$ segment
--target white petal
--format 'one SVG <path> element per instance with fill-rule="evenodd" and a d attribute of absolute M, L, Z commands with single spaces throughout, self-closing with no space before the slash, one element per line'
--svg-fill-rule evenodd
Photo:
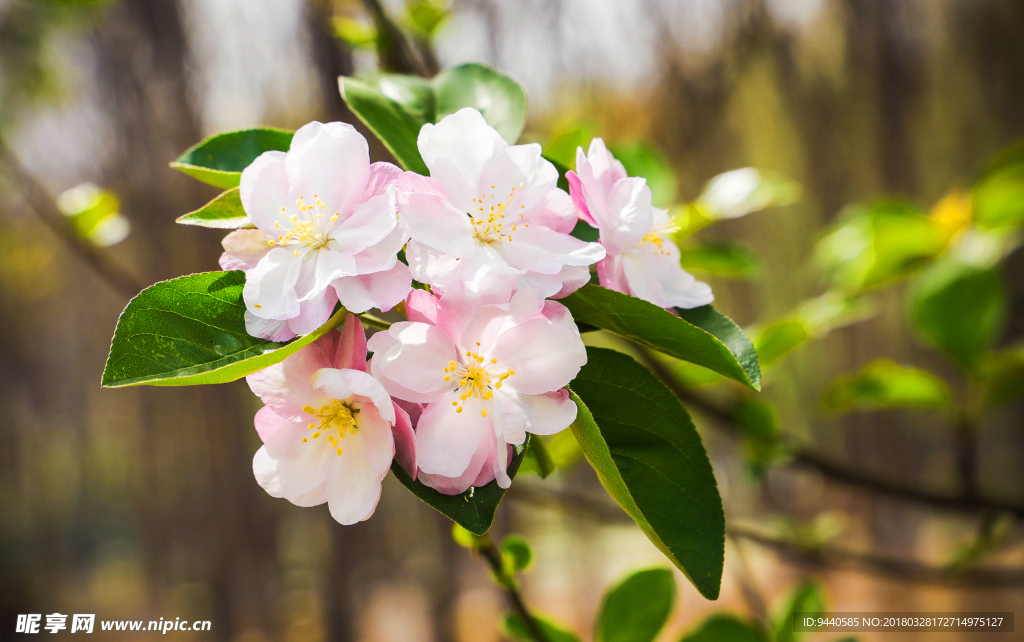
<path fill-rule="evenodd" d="M 373 308 L 377 308 L 386 311 L 403 301 L 411 289 L 412 278 L 407 265 L 396 261 L 392 269 L 364 275 L 340 278 L 334 281 L 333 285 L 343 306 L 351 312 L 360 313 Z"/>
<path fill-rule="evenodd" d="M 243 170 L 240 180 L 239 193 L 244 210 L 253 222 L 265 235 L 276 238 L 280 232 L 273 227 L 275 221 L 284 220 L 280 216 L 282 207 L 290 204 L 291 199 L 288 179 L 285 167 L 286 154 L 279 151 L 270 151 L 262 154 Z"/>
<path fill-rule="evenodd" d="M 451 477 L 460 477 L 465 473 L 484 433 L 493 430 L 490 419 L 481 416 L 479 405 L 471 398 L 464 403 L 462 412 L 458 412 L 453 402 L 461 403 L 459 393 L 451 392 L 438 401 L 428 405 L 421 416 L 416 429 L 418 465 L 423 472 Z"/>
<path fill-rule="evenodd" d="M 480 185 L 480 177 L 485 165 L 496 153 L 505 149 L 508 145 L 494 129 L 488 124 L 477 110 L 467 107 L 447 116 L 435 125 L 427 123 L 421 128 L 417 142 L 418 149 L 433 178 L 442 183 L 455 205 L 464 212 L 468 212 Z"/>
<path fill-rule="evenodd" d="M 474 237 L 473 226 L 465 211 L 459 211 L 437 194 L 417 193 L 405 193 L 399 197 L 399 208 L 401 219 L 411 238 L 416 241 L 437 250 L 458 258 L 470 256 L 477 251 L 478 242 Z"/>
<path fill-rule="evenodd" d="M 605 257 L 605 250 L 599 243 L 589 243 L 544 227 L 521 227 L 511 234 L 511 239 L 500 242 L 501 252 L 508 262 L 515 267 L 545 274 L 558 274 L 565 265 L 590 266 Z"/>
<path fill-rule="evenodd" d="M 585 347 L 575 329 L 559 323 L 552 323 L 544 319 L 533 319 L 504 332 L 498 337 L 495 349 L 490 353 L 497 362 L 496 368 L 503 370 L 513 369 L 516 373 L 507 379 L 506 384 L 522 394 L 541 394 L 562 388 L 574 378 L 587 360 Z"/>
<path fill-rule="evenodd" d="M 294 289 L 302 267 L 302 260 L 294 256 L 292 252 L 284 248 L 275 248 L 262 258 L 256 266 L 246 274 L 246 279 L 243 291 L 243 298 L 250 313 L 261 318 L 283 320 L 296 316 L 299 312 L 299 303 Z"/>
<path fill-rule="evenodd" d="M 340 400 L 345 400 L 357 395 L 369 399 L 376 408 L 380 416 L 386 421 L 393 425 L 395 418 L 394 409 L 390 397 L 382 385 L 368 373 L 356 370 L 325 368 L 316 372 L 310 380 L 311 385 L 321 391 L 331 399 Z"/>
<path fill-rule="evenodd" d="M 239 229 L 227 234 L 222 240 L 222 245 L 225 251 L 220 258 L 219 262 L 220 268 L 227 271 L 234 270 L 240 270 L 247 271 L 255 267 L 258 263 L 273 247 L 268 243 L 269 239 L 260 229 Z"/>
<path fill-rule="evenodd" d="M 316 194 L 328 208 L 328 214 L 349 212 L 361 199 L 368 181 L 370 170 L 368 143 L 349 123 L 332 122 L 324 124 L 314 121 L 300 128 L 294 135 L 285 163 L 287 173 L 293 196 L 301 196 L 312 206 Z"/>

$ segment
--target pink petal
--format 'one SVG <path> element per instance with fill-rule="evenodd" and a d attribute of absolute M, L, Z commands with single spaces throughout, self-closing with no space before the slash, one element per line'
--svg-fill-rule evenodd
<path fill-rule="evenodd" d="M 473 108 L 464 108 L 449 115 L 436 124 L 424 124 L 418 136 L 417 145 L 424 162 L 430 171 L 431 177 L 443 185 L 455 205 L 464 212 L 468 212 L 472 204 L 471 199 L 477 196 L 481 174 L 486 163 L 494 156 L 509 146 L 493 128 L 488 125 L 480 113 Z"/>
<path fill-rule="evenodd" d="M 405 303 L 405 311 L 408 319 L 413 322 L 418 322 L 425 323 L 429 325 L 436 325 L 438 312 L 438 297 L 425 290 L 417 289 L 412 289 L 407 296 Z"/>
<path fill-rule="evenodd" d="M 577 209 L 578 218 L 584 221 L 594 227 L 598 227 L 597 223 L 593 218 L 590 213 L 580 177 L 574 171 L 570 170 L 566 174 L 566 178 L 570 188 L 570 195 L 573 202 Z"/>
<path fill-rule="evenodd" d="M 287 320 L 262 319 L 255 316 L 247 310 L 244 312 L 244 321 L 247 333 L 252 336 L 275 342 L 282 342 L 287 341 L 298 335 L 291 329 Z"/>
<path fill-rule="evenodd" d="M 516 326 L 501 334 L 491 355 L 498 362 L 496 368 L 503 370 L 515 370 L 514 374 L 505 383 L 521 394 L 542 394 L 566 386 L 578 373 L 587 360 L 585 348 L 576 330 L 564 324 L 553 324 L 545 319 L 533 319 L 521 325 Z"/>
<path fill-rule="evenodd" d="M 385 192 L 355 206 L 350 214 L 343 214 L 340 218 L 330 229 L 330 237 L 335 240 L 327 247 L 333 249 L 337 248 L 348 254 L 356 254 L 381 242 L 398 226 L 395 199 L 392 193 Z"/>
<path fill-rule="evenodd" d="M 356 370 L 325 368 L 316 372 L 310 380 L 311 385 L 328 398 L 336 400 L 345 400 L 354 396 L 364 398 L 376 408 L 375 412 L 387 422 L 392 425 L 395 420 L 394 408 L 390 397 L 382 385 L 368 373 Z M 365 405 L 361 410 L 361 414 L 368 411 Z"/>
<path fill-rule="evenodd" d="M 600 285 L 605 288 L 628 294 L 631 294 L 630 289 L 623 270 L 622 260 L 622 256 L 610 256 L 601 261 L 597 265 L 597 273 Z"/>
<path fill-rule="evenodd" d="M 367 342 L 364 328 L 359 318 L 352 314 L 346 316 L 340 335 L 341 337 L 334 357 L 329 364 L 320 367 L 332 367 L 338 369 L 348 369 L 366 372 L 366 364 Z"/>
<path fill-rule="evenodd" d="M 359 431 L 339 443 L 344 453 L 338 457 L 333 451 L 329 456 L 330 460 L 326 477 L 326 491 L 329 509 L 333 518 L 344 526 L 367 520 L 373 513 L 380 498 L 382 481 L 388 471 L 395 452 L 394 443 L 390 427 L 387 423 L 371 416 L 363 417 L 360 412 Z"/>
<path fill-rule="evenodd" d="M 418 471 L 416 453 L 415 434 L 409 414 L 395 401 L 394 406 L 396 421 L 392 431 L 394 436 L 395 452 L 395 459 L 403 469 L 415 481 Z"/>
<path fill-rule="evenodd" d="M 333 367 L 341 335 L 336 332 L 330 332 L 291 355 L 282 362 L 247 376 L 246 380 L 250 388 L 271 411 L 290 421 L 307 421 L 308 415 L 301 408 L 311 404 L 319 406 L 325 401 L 323 393 L 316 390 L 310 382 L 310 378 L 320 369 Z"/>
<path fill-rule="evenodd" d="M 332 283 L 343 306 L 351 312 L 360 313 L 375 307 L 385 312 L 402 301 L 410 291 L 412 279 L 408 266 L 396 261 L 391 269 L 364 275 L 339 278 Z"/>
<path fill-rule="evenodd" d="M 293 318 L 299 313 L 299 304 L 295 292 L 295 287 L 303 264 L 289 250 L 282 248 L 274 248 L 260 260 L 258 264 L 246 274 L 246 280 L 243 289 L 243 298 L 249 312 L 260 318 L 282 320 Z"/>
<path fill-rule="evenodd" d="M 369 165 L 369 174 L 367 182 L 361 201 L 365 202 L 377 196 L 386 192 L 388 188 L 395 184 L 401 175 L 405 173 L 398 167 L 390 163 L 384 162 L 376 162 Z"/>
<path fill-rule="evenodd" d="M 564 265 L 589 266 L 605 257 L 605 249 L 599 244 L 582 241 L 567 234 L 560 233 L 544 227 L 532 226 L 519 228 L 511 234 L 511 239 L 500 242 L 502 254 L 511 265 L 518 268 L 548 274 L 558 274 Z"/>
<path fill-rule="evenodd" d="M 287 322 L 289 329 L 299 336 L 306 335 L 321 327 L 328 321 L 337 302 L 337 297 L 332 290 L 326 290 L 317 297 L 300 302 L 299 314 Z"/>
<path fill-rule="evenodd" d="M 451 392 L 438 401 L 428 405 L 421 416 L 416 429 L 416 447 L 419 468 L 425 473 L 442 475 L 448 477 L 460 477 L 465 473 L 484 435 L 493 432 L 491 420 L 480 415 L 479 409 L 472 399 L 466 401 L 460 413 L 452 404 L 453 400 L 461 403 L 459 393 Z"/>
<path fill-rule="evenodd" d="M 445 495 L 457 495 L 467 491 L 472 486 L 481 487 L 494 480 L 494 460 L 496 456 L 496 444 L 493 432 L 489 432 L 483 434 L 479 444 L 471 460 L 464 473 L 457 477 L 448 477 L 441 475 L 426 473 L 420 470 L 419 481 Z"/>
<path fill-rule="evenodd" d="M 405 230 L 401 225 L 396 225 L 386 237 L 374 245 L 365 249 L 354 255 L 357 274 L 367 274 L 389 270 L 394 267 L 397 260 L 397 255 L 409 239 Z"/>
<path fill-rule="evenodd" d="M 422 193 L 407 193 L 400 195 L 398 202 L 399 215 L 411 238 L 434 249 L 458 258 L 470 256 L 477 251 L 477 242 L 474 237 L 473 227 L 465 211 L 460 211 L 436 194 Z"/>
<path fill-rule="evenodd" d="M 527 419 L 526 430 L 532 434 L 541 435 L 549 435 L 557 433 L 571 425 L 577 416 L 577 405 L 570 399 L 569 392 L 565 388 L 539 395 L 519 395 L 516 402 L 526 415 Z"/>
<path fill-rule="evenodd" d="M 273 248 L 268 244 L 269 238 L 259 229 L 239 229 L 227 234 L 222 241 L 222 245 L 225 251 L 221 256 L 219 262 L 220 268 L 226 271 L 235 270 L 248 271 L 257 265 L 259 261 Z"/>
<path fill-rule="evenodd" d="M 440 328 L 420 323 L 402 322 L 394 324 L 387 332 L 399 342 L 385 353 L 374 351 L 374 363 L 386 378 L 404 388 L 429 396 L 425 399 L 406 399 L 410 401 L 432 401 L 452 385 L 444 380 L 449 362 L 457 359 L 457 348 Z M 374 336 L 369 343 L 369 348 L 374 350 Z"/>

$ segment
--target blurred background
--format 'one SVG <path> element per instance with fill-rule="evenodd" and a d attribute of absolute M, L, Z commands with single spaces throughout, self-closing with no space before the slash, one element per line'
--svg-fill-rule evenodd
<path fill-rule="evenodd" d="M 216 267 L 221 233 L 173 223 L 218 193 L 167 167 L 181 152 L 210 133 L 259 125 L 295 128 L 313 119 L 355 121 L 338 94 L 336 77 L 396 67 L 371 11 L 380 5 L 349 0 L 0 0 L 0 498 L 0 638 L 12 637 L 17 613 L 96 613 L 98 618 L 212 620 L 212 632 L 192 637 L 231 641 L 306 640 L 498 641 L 505 596 L 490 582 L 486 565 L 452 542 L 449 523 L 389 478 L 374 518 L 351 528 L 334 524 L 325 508 L 301 509 L 267 496 L 252 479 L 251 458 L 260 443 L 251 422 L 259 403 L 243 382 L 208 387 L 101 389 L 100 376 L 118 315 L 138 286 Z M 694 259 L 694 271 L 714 286 L 717 307 L 758 337 L 836 286 L 822 267 L 822 238 L 852 216 L 846 205 L 895 198 L 927 215 L 957 224 L 957 189 L 968 189 L 997 152 L 1024 136 L 1024 3 L 1009 0 L 456 0 L 451 4 L 389 0 L 382 7 L 407 34 L 421 72 L 467 61 L 486 62 L 522 82 L 531 97 L 527 134 L 565 161 L 594 134 L 672 170 L 650 178 L 665 206 L 697 200 L 708 179 L 750 165 L 803 186 L 797 202 L 717 223 L 693 233 L 699 246 L 735 248 L 747 263 Z M 1018 397 L 983 413 L 971 411 L 978 379 L 922 341 L 911 325 L 905 281 L 870 290 L 870 309 L 814 329 L 805 345 L 766 368 L 762 403 L 677 364 L 663 364 L 688 401 L 712 458 L 730 525 L 722 597 L 708 603 L 679 575 L 680 604 L 663 639 L 677 639 L 710 612 L 728 611 L 761 621 L 804 579 L 817 578 L 833 611 L 1010 611 L 1024 603 L 1024 409 Z M 542 480 L 524 472 L 501 505 L 493 533 L 522 533 L 534 544 L 535 567 L 522 578 L 525 600 L 588 639 L 603 591 L 627 570 L 668 563 L 606 497 L 585 461 Z M 868 412 L 849 412 L 832 382 L 883 358 L 932 373 L 954 403 L 865 403 Z M 993 350 L 1013 348 L 1024 332 L 1024 255 L 1008 241 L 996 265 L 1004 288 Z M 867 634 L 862 640 L 954 640 L 958 634 Z M 737 421 L 739 402 L 770 416 L 765 421 Z M 369 134 L 374 161 L 390 159 Z"/>

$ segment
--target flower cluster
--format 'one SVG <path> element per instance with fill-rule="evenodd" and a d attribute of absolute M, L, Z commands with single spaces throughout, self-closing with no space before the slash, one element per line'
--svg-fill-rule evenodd
<path fill-rule="evenodd" d="M 569 310 L 557 301 L 588 283 L 594 265 L 600 284 L 668 308 L 703 306 L 712 300 L 710 288 L 681 269 L 667 212 L 653 208 L 644 178 L 630 178 L 599 139 L 577 154 L 576 172 L 568 172 L 571 196 L 557 186 L 559 173 L 536 144 L 508 145 L 475 109 L 465 108 L 421 129 L 417 144 L 430 176 L 404 172 L 389 163 L 370 163 L 367 141 L 347 123 L 310 123 L 296 132 L 288 152 L 265 152 L 242 172 L 239 197 L 254 226 L 225 236 L 221 267 L 245 271 L 246 328 L 253 336 L 281 342 L 323 326 L 338 304 L 351 313 L 398 308 L 408 318 L 367 338 L 356 314 L 348 315 L 340 332 L 332 331 L 276 365 L 248 377 L 249 385 L 265 404 L 254 421 L 264 445 L 253 458 L 257 481 L 272 495 L 305 507 L 327 502 L 333 517 L 345 525 L 367 519 L 374 511 L 384 479 L 394 460 L 414 479 L 447 495 L 495 481 L 504 489 L 511 483 L 507 470 L 513 446 L 524 443 L 528 433 L 548 436 L 569 427 L 578 412 L 566 388 L 586 361 L 586 351 Z M 600 230 L 600 243 L 583 242 L 570 234 L 580 220 Z"/>

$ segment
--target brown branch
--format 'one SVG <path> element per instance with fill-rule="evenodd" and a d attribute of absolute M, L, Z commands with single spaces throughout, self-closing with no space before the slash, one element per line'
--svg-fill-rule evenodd
<path fill-rule="evenodd" d="M 928 505 L 936 508 L 966 512 L 1001 511 L 1024 517 L 1024 506 L 1012 503 L 980 497 L 973 493 L 966 491 L 957 495 L 944 495 L 886 480 L 834 461 L 817 453 L 791 445 L 792 463 L 815 469 L 833 480 L 855 488 Z M 713 420 L 718 427 L 738 438 L 742 437 L 731 409 L 720 405 L 680 385 L 662 363 L 645 350 L 641 349 L 640 354 L 645 363 L 676 395 L 684 404 L 694 408 Z"/>
<path fill-rule="evenodd" d="M 110 260 L 107 254 L 77 233 L 71 223 L 61 212 L 50 194 L 24 166 L 2 138 L 0 138 L 0 163 L 4 166 L 27 203 L 43 222 L 59 237 L 114 290 L 128 298 L 135 296 L 145 287 L 137 278 L 118 264 Z"/>
<path fill-rule="evenodd" d="M 501 580 L 501 584 L 505 591 L 513 608 L 521 618 L 536 642 L 550 642 L 547 638 L 527 608 L 523 599 L 511 578 L 506 577 L 501 553 L 491 539 L 487 538 L 474 548 L 488 561 L 495 576 Z"/>
<path fill-rule="evenodd" d="M 1018 586 L 1024 585 L 1024 569 L 989 568 L 957 573 L 945 568 L 911 560 L 900 559 L 828 545 L 811 548 L 801 547 L 790 541 L 748 527 L 731 525 L 727 529 L 727 536 L 751 541 L 777 552 L 787 561 L 800 564 L 809 564 L 825 569 L 857 568 L 876 575 L 891 577 L 907 582 L 981 587 Z M 556 507 L 584 518 L 603 523 L 625 523 L 631 521 L 621 509 L 605 500 L 519 483 L 510 490 L 509 495 L 513 500 L 540 506 Z"/>

